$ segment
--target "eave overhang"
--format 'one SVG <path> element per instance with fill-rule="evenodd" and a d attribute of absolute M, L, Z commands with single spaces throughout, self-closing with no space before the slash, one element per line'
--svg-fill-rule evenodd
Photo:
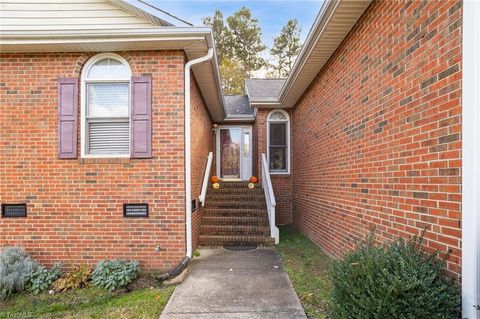
<path fill-rule="evenodd" d="M 326 0 L 321 9 L 314 23 L 299 55 L 295 63 L 276 100 L 251 100 L 252 106 L 259 108 L 269 108 L 273 107 L 286 108 L 290 108 L 294 106 L 337 48 L 371 2 L 371 0 Z"/>
<path fill-rule="evenodd" d="M 191 60 L 206 55 L 209 48 L 214 48 L 214 42 L 211 29 L 207 27 L 158 27 L 160 28 L 137 29 L 120 29 L 53 31 L 36 31 L 32 32 L 12 31 L 1 31 L 0 36 L 0 53 L 31 53 L 54 52 L 96 52 L 144 50 L 183 50 L 188 60 Z M 213 120 L 220 121 L 224 119 L 225 115 L 223 98 L 217 59 L 215 54 L 211 61 L 196 65 L 192 69 Z"/>

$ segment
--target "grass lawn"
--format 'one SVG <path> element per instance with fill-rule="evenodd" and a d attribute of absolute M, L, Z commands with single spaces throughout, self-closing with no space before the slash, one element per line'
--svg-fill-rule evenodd
<path fill-rule="evenodd" d="M 328 318 L 328 306 L 330 294 L 332 287 L 329 276 L 332 260 L 322 250 L 303 235 L 291 227 L 280 227 L 280 243 L 277 248 L 283 263 L 298 296 L 309 318 Z"/>
<path fill-rule="evenodd" d="M 0 318 L 20 318 L 24 319 L 29 318 L 97 318 L 101 319 L 152 318 L 158 319 L 162 311 L 174 290 L 174 287 L 163 288 L 157 287 L 142 287 L 127 293 L 124 289 L 112 293 L 107 291 L 95 288 L 87 288 L 50 295 L 45 293 L 39 295 L 25 294 L 20 294 L 12 296 L 6 301 L 0 303 Z"/>

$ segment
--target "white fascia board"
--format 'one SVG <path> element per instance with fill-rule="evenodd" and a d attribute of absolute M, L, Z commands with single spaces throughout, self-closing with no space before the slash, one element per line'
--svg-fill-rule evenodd
<path fill-rule="evenodd" d="M 283 107 L 281 102 L 277 101 L 271 101 L 273 100 L 267 101 L 260 101 L 256 100 L 258 101 L 251 101 L 251 106 L 257 108 L 281 108 Z"/>
<path fill-rule="evenodd" d="M 307 38 L 301 51 L 293 66 L 291 71 L 280 91 L 278 101 L 284 101 L 291 87 L 300 73 L 312 52 L 318 40 L 335 10 L 340 3 L 340 1 L 332 0 L 326 0 L 323 4 Z"/>
<path fill-rule="evenodd" d="M 230 122 L 233 121 L 237 121 L 239 122 L 246 121 L 250 122 L 255 120 L 255 117 L 253 116 L 246 117 L 242 116 L 225 116 L 227 117 L 223 120 L 226 121 Z"/>

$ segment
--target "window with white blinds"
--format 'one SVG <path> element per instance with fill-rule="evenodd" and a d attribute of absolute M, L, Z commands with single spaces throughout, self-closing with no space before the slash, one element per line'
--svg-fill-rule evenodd
<path fill-rule="evenodd" d="M 131 72 L 127 63 L 111 57 L 104 57 L 91 64 L 87 71 L 87 75 L 84 80 L 85 98 L 85 153 L 92 155 L 105 155 L 109 156 L 126 155 L 130 154 L 130 82 Z"/>

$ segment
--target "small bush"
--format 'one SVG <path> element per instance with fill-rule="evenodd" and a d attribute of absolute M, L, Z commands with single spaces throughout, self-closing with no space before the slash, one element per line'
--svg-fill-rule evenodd
<path fill-rule="evenodd" d="M 28 289 L 31 293 L 36 294 L 46 291 L 61 274 L 62 272 L 61 268 L 61 264 L 56 264 L 50 269 L 44 266 L 41 266 L 31 273 L 29 277 L 29 285 Z"/>
<path fill-rule="evenodd" d="M 368 240 L 360 245 L 357 250 L 346 255 L 344 259 L 334 263 L 332 274 L 333 286 L 331 309 L 332 318 L 338 319 L 342 318 L 410 318 L 414 319 L 425 318 L 448 319 L 459 318 L 461 305 L 459 286 L 454 280 L 446 278 L 443 274 L 445 264 L 445 260 L 438 260 L 438 254 L 427 254 L 421 250 L 422 237 L 415 237 L 407 241 L 400 239 L 383 248 L 374 245 L 373 234 Z"/>
<path fill-rule="evenodd" d="M 6 299 L 11 294 L 15 292 L 20 292 L 24 290 L 28 282 L 29 274 L 36 270 L 40 265 L 35 261 L 20 247 L 5 247 L 0 253 L 0 299 Z"/>
<path fill-rule="evenodd" d="M 91 277 L 91 270 L 88 266 L 84 265 L 79 265 L 81 266 L 76 267 L 73 271 L 65 274 L 55 281 L 53 285 L 53 290 L 56 292 L 60 292 L 72 289 L 78 289 L 83 287 L 87 287 L 89 285 L 89 281 Z"/>
<path fill-rule="evenodd" d="M 109 261 L 105 260 L 99 262 L 94 270 L 92 274 L 92 278 L 93 284 L 97 287 L 113 291 L 118 288 L 128 285 L 131 281 L 137 277 L 139 269 L 139 264 L 137 261 L 117 260 L 113 260 Z"/>

